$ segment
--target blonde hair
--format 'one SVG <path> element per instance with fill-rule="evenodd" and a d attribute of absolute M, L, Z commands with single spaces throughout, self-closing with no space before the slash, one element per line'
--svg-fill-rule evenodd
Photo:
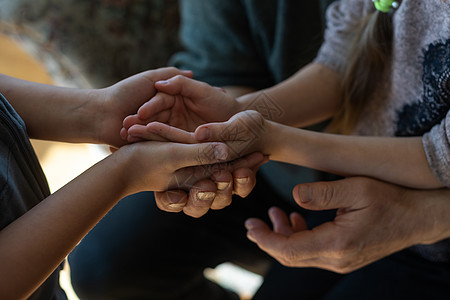
<path fill-rule="evenodd" d="M 347 63 L 343 68 L 342 72 L 343 76 L 342 83 L 342 104 L 328 126 L 327 131 L 335 133 L 350 134 L 353 130 L 364 107 L 369 97 L 373 94 L 379 83 L 390 61 L 392 49 L 393 27 L 391 14 L 376 11 L 363 18 L 357 24 L 353 35 L 350 39 L 352 45 L 348 53 Z"/>

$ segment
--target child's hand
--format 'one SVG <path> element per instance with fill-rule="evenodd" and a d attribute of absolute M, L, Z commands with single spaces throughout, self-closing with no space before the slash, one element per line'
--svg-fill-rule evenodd
<path fill-rule="evenodd" d="M 93 102 L 97 105 L 93 110 L 97 119 L 89 121 L 94 123 L 95 127 L 91 131 L 95 132 L 94 142 L 107 144 L 116 147 L 122 146 L 124 143 L 119 134 L 123 124 L 123 119 L 127 116 L 136 112 L 141 105 L 156 95 L 157 91 L 154 86 L 154 81 L 164 80 L 172 77 L 178 74 L 182 74 L 185 76 L 192 76 L 192 72 L 188 71 L 182 71 L 175 68 L 159 68 L 161 69 L 152 70 L 140 73 L 123 80 L 107 88 L 94 90 L 89 94 L 92 96 Z"/>
<path fill-rule="evenodd" d="M 226 144 L 231 151 L 230 156 L 233 159 L 243 156 L 256 151 L 260 151 L 266 154 L 270 153 L 270 138 L 268 121 L 265 120 L 261 114 L 255 111 L 245 111 L 237 114 L 232 117 L 227 121 L 222 123 L 212 123 L 201 125 L 192 133 L 186 131 L 169 125 L 157 122 L 153 122 L 146 125 L 134 125 L 128 129 L 128 141 L 133 142 L 145 140 L 170 141 L 180 143 L 187 143 L 192 144 L 202 142 L 221 142 Z"/>
<path fill-rule="evenodd" d="M 181 75 L 178 75 L 168 80 L 155 82 L 155 86 L 160 92 L 149 101 L 142 105 L 136 115 L 129 116 L 124 120 L 121 134 L 122 138 L 127 139 L 127 130 L 132 126 L 137 124 L 144 125 L 155 121 L 166 124 L 191 132 L 193 131 L 200 125 L 211 122 L 222 122 L 227 120 L 238 111 L 238 104 L 236 100 L 228 95 L 222 90 L 211 86 L 205 83 L 197 81 Z"/>

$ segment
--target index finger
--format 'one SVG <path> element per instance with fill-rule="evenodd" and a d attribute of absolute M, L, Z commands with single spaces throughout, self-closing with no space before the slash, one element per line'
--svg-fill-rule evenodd
<path fill-rule="evenodd" d="M 336 238 L 336 229 L 331 222 L 325 223 L 311 230 L 305 230 L 297 232 L 288 237 L 279 233 L 274 232 L 268 227 L 256 223 L 251 226 L 246 222 L 248 231 L 247 235 L 249 239 L 256 243 L 260 248 L 281 262 L 287 265 L 293 265 L 293 261 L 299 264 L 303 261 L 315 259 L 321 257 L 327 257 L 331 255 L 334 242 Z"/>
<path fill-rule="evenodd" d="M 175 102 L 175 97 L 164 93 L 158 92 L 155 96 L 145 103 L 139 108 L 137 113 L 138 117 L 142 120 L 154 120 L 151 118 L 156 116 L 157 114 L 167 110 L 173 106 Z"/>

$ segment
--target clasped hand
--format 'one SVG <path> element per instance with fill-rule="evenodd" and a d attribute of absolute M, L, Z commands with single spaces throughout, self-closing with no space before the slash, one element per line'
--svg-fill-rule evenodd
<path fill-rule="evenodd" d="M 94 134 L 90 139 L 96 143 L 108 144 L 115 148 L 121 148 L 115 156 L 127 160 L 128 169 L 135 169 L 131 175 L 127 169 L 128 176 L 124 176 L 124 182 L 132 181 L 127 185 L 133 188 L 126 193 L 132 193 L 144 190 L 154 190 L 158 207 L 169 212 L 183 212 L 194 217 L 199 217 L 204 214 L 210 209 L 221 209 L 230 204 L 233 193 L 244 197 L 249 194 L 255 184 L 255 171 L 268 159 L 258 152 L 234 161 L 235 155 L 231 155 L 233 151 L 221 143 L 196 144 L 188 146 L 181 143 L 172 143 L 168 145 L 156 142 L 137 143 L 130 145 L 126 137 L 126 130 L 122 129 L 121 133 L 122 139 L 116 137 L 125 117 L 137 111 L 142 106 L 138 113 L 144 113 L 155 104 L 161 105 L 158 110 L 169 104 L 166 99 L 154 100 L 163 95 L 155 90 L 155 82 L 172 78 L 184 79 L 193 76 L 191 72 L 178 70 L 174 68 L 163 68 L 137 74 L 105 89 L 95 90 L 90 91 L 87 112 L 95 112 L 94 117 L 99 121 L 89 123 L 93 128 L 86 131 Z M 188 129 L 195 128 L 194 126 L 216 119 L 222 120 L 218 114 L 204 117 L 204 108 L 208 106 L 203 103 L 193 103 L 188 118 L 182 118 L 182 114 L 171 114 L 169 119 L 164 113 L 156 115 L 156 120 L 162 121 Z M 176 101 L 175 108 L 181 112 L 188 112 Z M 125 123 L 134 118 L 127 117 Z M 146 136 L 145 140 L 155 140 Z M 144 180 L 151 177 L 151 181 Z"/>
<path fill-rule="evenodd" d="M 363 177 L 355 177 L 333 182 L 322 182 L 297 185 L 292 193 L 298 205 L 311 210 L 337 209 L 336 219 L 309 230 L 302 216 L 294 212 L 288 217 L 286 213 L 277 208 L 273 208 L 268 212 L 273 225 L 272 229 L 259 219 L 248 219 L 245 225 L 248 231 L 247 236 L 261 248 L 286 266 L 305 267 L 317 267 L 341 273 L 350 272 L 395 252 L 417 243 L 425 242 L 422 237 L 430 234 L 426 230 L 434 226 L 424 226 L 426 219 L 421 220 L 421 228 L 412 229 L 410 219 L 416 219 L 420 214 L 420 195 L 416 196 L 418 192 Z M 233 158 L 257 151 L 270 154 L 268 133 L 270 129 L 270 122 L 264 120 L 260 114 L 254 111 L 239 112 L 239 104 L 221 90 L 179 75 L 162 82 L 156 82 L 155 86 L 159 91 L 153 99 L 141 106 L 137 114 L 125 118 L 121 136 L 131 142 L 145 140 L 170 141 L 191 144 L 215 141 L 226 144 Z M 206 123 L 219 120 L 221 123 Z"/>

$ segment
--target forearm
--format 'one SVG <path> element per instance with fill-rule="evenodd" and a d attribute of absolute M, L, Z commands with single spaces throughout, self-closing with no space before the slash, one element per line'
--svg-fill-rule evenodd
<path fill-rule="evenodd" d="M 240 105 L 240 111 L 249 109 L 259 111 L 266 119 L 290 126 L 299 127 L 303 127 L 318 123 L 332 117 L 336 111 L 340 103 L 341 95 L 339 77 L 333 70 L 319 64 L 312 63 L 299 71 L 288 79 L 273 87 L 242 96 L 237 99 Z"/>
<path fill-rule="evenodd" d="M 371 177 L 401 185 L 416 188 L 439 188 L 443 186 L 431 171 L 425 155 L 420 137 L 406 138 L 348 136 L 313 132 L 285 126 L 271 122 L 268 131 L 267 140 L 263 143 L 269 146 L 267 152 L 271 155 L 271 159 L 304 166 L 346 176 L 358 175 Z"/>
<path fill-rule="evenodd" d="M 0 264 L 2 268 L 0 275 L 0 299 L 23 299 L 30 295 L 55 269 L 88 231 L 96 224 L 117 201 L 127 193 L 122 182 L 122 163 L 117 160 L 116 156 L 112 155 L 94 166 L 55 193 L 44 200 L 38 205 L 9 225 L 0 232 Z"/>
<path fill-rule="evenodd" d="M 93 127 L 95 120 L 95 114 L 98 110 L 94 105 L 93 97 L 95 92 L 94 90 L 84 90 L 58 87 L 26 81 L 0 74 L 0 91 L 8 100 L 24 121 L 26 125 L 29 136 L 33 138 L 51 140 L 70 142 L 85 142 L 94 141 L 95 131 Z"/>

